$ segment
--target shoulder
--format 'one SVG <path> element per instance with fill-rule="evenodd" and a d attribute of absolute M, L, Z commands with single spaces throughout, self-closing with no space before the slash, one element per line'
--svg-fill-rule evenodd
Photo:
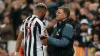
<path fill-rule="evenodd" d="M 67 25 L 66 23 L 64 28 L 71 29 L 73 29 L 73 26 L 72 25 L 67 23 Z"/>
<path fill-rule="evenodd" d="M 36 23 L 37 24 L 38 24 L 42 26 L 44 26 L 43 20 L 42 22 L 39 18 L 37 18 L 35 19 Z"/>
<path fill-rule="evenodd" d="M 74 34 L 74 30 L 72 25 L 70 24 L 65 24 L 65 27 L 63 29 L 63 36 L 69 36 L 67 37 L 72 38 L 73 34 Z"/>

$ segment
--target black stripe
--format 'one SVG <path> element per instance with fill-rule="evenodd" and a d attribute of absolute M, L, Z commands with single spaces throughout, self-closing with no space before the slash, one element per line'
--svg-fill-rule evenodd
<path fill-rule="evenodd" d="M 25 56 L 26 56 L 27 46 L 26 35 L 27 37 L 27 31 L 26 26 L 28 26 L 28 23 L 26 21 L 25 30 Z M 33 16 L 29 16 L 28 21 L 31 17 Z"/>
<path fill-rule="evenodd" d="M 37 25 L 39 30 L 39 34 L 41 34 L 41 27 L 39 23 L 37 21 Z"/>
<path fill-rule="evenodd" d="M 26 20 L 30 20 L 30 19 L 32 16 L 33 15 L 29 16 L 30 17 Z"/>
<path fill-rule="evenodd" d="M 25 41 L 25 56 L 26 56 L 27 44 L 26 40 Z M 25 28 L 25 36 L 26 36 L 27 35 L 27 31 L 26 26 Z M 28 24 L 27 22 L 26 25 L 24 25 L 27 26 Z M 26 37 L 25 38 L 25 39 L 27 38 Z"/>
<path fill-rule="evenodd" d="M 30 35 L 29 44 L 28 55 L 29 56 L 30 56 L 31 47 L 32 35 L 31 36 L 32 33 L 30 29 Z M 33 21 L 36 17 L 35 16 L 32 20 L 32 23 Z M 31 29 L 31 25 L 30 23 L 30 27 Z"/>
<path fill-rule="evenodd" d="M 33 17 L 32 16 L 32 15 L 26 18 L 29 20 L 29 18 Z M 25 23 L 25 19 L 22 23 L 23 25 Z"/>
<path fill-rule="evenodd" d="M 35 26 L 33 30 L 34 38 L 34 47 L 33 48 L 34 52 L 34 56 L 37 56 L 37 45 L 36 41 L 37 43 L 36 36 L 37 30 L 36 32 L 37 28 L 37 23 L 36 21 Z"/>

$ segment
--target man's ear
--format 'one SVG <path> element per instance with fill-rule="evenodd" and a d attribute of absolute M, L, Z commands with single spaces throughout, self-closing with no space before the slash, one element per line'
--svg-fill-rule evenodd
<path fill-rule="evenodd" d="M 67 16 L 68 15 L 64 14 L 65 18 L 67 18 Z"/>

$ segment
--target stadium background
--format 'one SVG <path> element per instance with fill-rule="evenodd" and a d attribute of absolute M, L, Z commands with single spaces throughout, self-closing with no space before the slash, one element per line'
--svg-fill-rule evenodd
<path fill-rule="evenodd" d="M 74 42 L 73 46 L 75 50 L 75 55 L 73 56 L 94 56 L 94 54 L 98 51 L 100 51 L 100 0 L 0 0 L 0 56 L 9 56 L 7 55 L 13 56 L 14 53 L 15 43 L 16 40 L 18 35 L 20 26 L 22 23 L 23 19 L 24 19 L 28 16 L 32 14 L 33 13 L 32 9 L 33 10 L 34 5 L 41 2 L 46 4 L 48 9 L 48 15 L 45 16 L 46 20 L 45 18 L 46 22 L 47 22 L 55 18 L 56 15 L 55 14 L 58 7 L 63 6 L 68 7 L 70 10 L 71 11 L 69 21 L 73 23 L 74 28 L 75 32 L 73 38 L 74 36 Z M 49 32 L 49 33 L 50 34 L 52 32 Z M 49 30 L 51 31 L 53 30 Z"/>

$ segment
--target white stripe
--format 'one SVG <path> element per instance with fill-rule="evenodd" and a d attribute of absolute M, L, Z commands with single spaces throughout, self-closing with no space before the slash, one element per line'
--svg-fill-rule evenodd
<path fill-rule="evenodd" d="M 36 19 L 39 24 L 40 24 L 41 30 L 41 34 L 39 34 L 39 30 L 37 28 L 36 38 L 37 36 L 36 40 L 37 38 L 37 56 L 43 56 L 42 43 L 42 42 L 39 35 L 43 35 L 44 33 L 44 25 L 42 21 L 41 22 L 38 18 Z"/>
<path fill-rule="evenodd" d="M 27 56 L 28 56 L 28 55 L 29 43 L 30 36 L 28 36 L 27 43 L 27 52 L 26 50 Z M 32 16 L 28 22 L 28 27 L 30 27 L 31 21 L 33 18 Z"/>

